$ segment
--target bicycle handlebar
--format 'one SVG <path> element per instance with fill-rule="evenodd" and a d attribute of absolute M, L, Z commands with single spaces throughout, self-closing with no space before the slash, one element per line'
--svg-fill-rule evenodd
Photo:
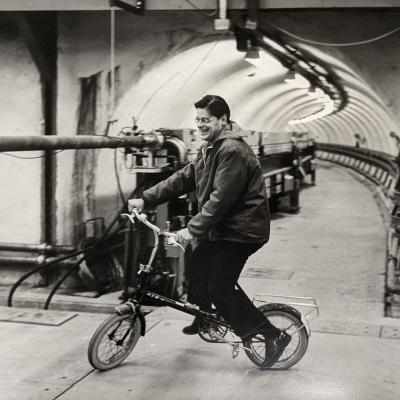
<path fill-rule="evenodd" d="M 179 247 L 185 252 L 185 248 L 177 241 L 177 235 L 171 232 L 163 231 L 155 225 L 149 222 L 145 214 L 141 214 L 137 208 L 133 208 L 130 214 L 126 213 L 121 214 L 121 216 L 127 216 L 134 225 L 134 218 L 136 218 L 148 227 L 154 232 L 155 236 L 164 235 L 167 239 L 167 244 L 171 245 L 175 245 Z"/>

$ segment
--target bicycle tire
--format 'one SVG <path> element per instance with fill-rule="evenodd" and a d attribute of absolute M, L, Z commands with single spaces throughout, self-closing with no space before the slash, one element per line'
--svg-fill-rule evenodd
<path fill-rule="evenodd" d="M 276 304 L 266 304 L 259 307 L 260 311 L 277 327 L 284 330 L 292 336 L 292 340 L 286 348 L 279 359 L 270 369 L 288 369 L 300 361 L 304 355 L 308 346 L 308 334 L 306 328 L 301 320 L 300 313 L 294 308 L 284 304 Z M 260 367 L 264 361 L 265 357 L 265 347 L 263 338 L 256 335 L 244 342 L 246 354 L 253 363 Z"/>
<path fill-rule="evenodd" d="M 142 323 L 136 314 L 122 315 L 115 314 L 108 317 L 97 329 L 93 335 L 88 347 L 88 359 L 90 364 L 96 369 L 102 371 L 108 370 L 114 368 L 127 358 L 136 345 L 141 334 L 141 329 Z M 108 354 L 104 351 L 108 349 Z M 122 343 L 117 342 L 122 340 Z"/>

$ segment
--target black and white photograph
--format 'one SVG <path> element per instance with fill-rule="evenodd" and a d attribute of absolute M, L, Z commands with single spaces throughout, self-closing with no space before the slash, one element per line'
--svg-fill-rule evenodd
<path fill-rule="evenodd" d="M 400 0 L 0 0 L 0 400 L 380 400 L 398 400 L 400 387 Z"/>

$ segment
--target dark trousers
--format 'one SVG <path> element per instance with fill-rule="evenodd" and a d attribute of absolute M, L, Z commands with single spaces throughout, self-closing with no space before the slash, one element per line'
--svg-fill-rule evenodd
<path fill-rule="evenodd" d="M 189 280 L 188 301 L 207 311 L 213 303 L 219 314 L 230 324 L 236 334 L 241 337 L 262 325 L 273 328 L 265 317 L 254 305 L 244 292 L 234 287 L 249 256 L 258 250 L 262 246 L 258 244 L 251 244 L 226 241 L 203 241 L 194 249 L 190 258 L 189 269 Z"/>

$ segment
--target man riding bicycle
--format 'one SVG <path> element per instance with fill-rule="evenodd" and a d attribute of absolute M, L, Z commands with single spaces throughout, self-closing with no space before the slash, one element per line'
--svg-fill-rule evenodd
<path fill-rule="evenodd" d="M 196 111 L 196 121 L 201 139 L 205 141 L 197 155 L 196 159 L 163 181 L 143 192 L 142 199 L 130 199 L 128 203 L 129 209 L 151 207 L 170 201 L 179 196 L 195 191 L 198 202 L 198 213 L 188 222 L 188 227 L 178 232 L 178 241 L 192 241 L 193 249 L 190 263 L 188 297 L 189 302 L 198 305 L 203 311 L 211 311 L 213 303 L 218 312 L 231 326 L 236 334 L 244 340 L 257 334 L 264 336 L 266 353 L 262 369 L 270 368 L 279 358 L 291 340 L 291 336 L 272 325 L 269 321 L 254 305 L 242 290 L 237 290 L 236 285 L 247 259 L 268 241 L 270 230 L 270 218 L 267 197 L 261 167 L 255 154 L 244 140 L 244 131 L 234 122 L 230 120 L 230 108 L 222 97 L 214 95 L 207 95 L 194 104 Z M 183 329 L 184 334 L 197 334 L 200 321 L 196 317 L 192 324 Z"/>

